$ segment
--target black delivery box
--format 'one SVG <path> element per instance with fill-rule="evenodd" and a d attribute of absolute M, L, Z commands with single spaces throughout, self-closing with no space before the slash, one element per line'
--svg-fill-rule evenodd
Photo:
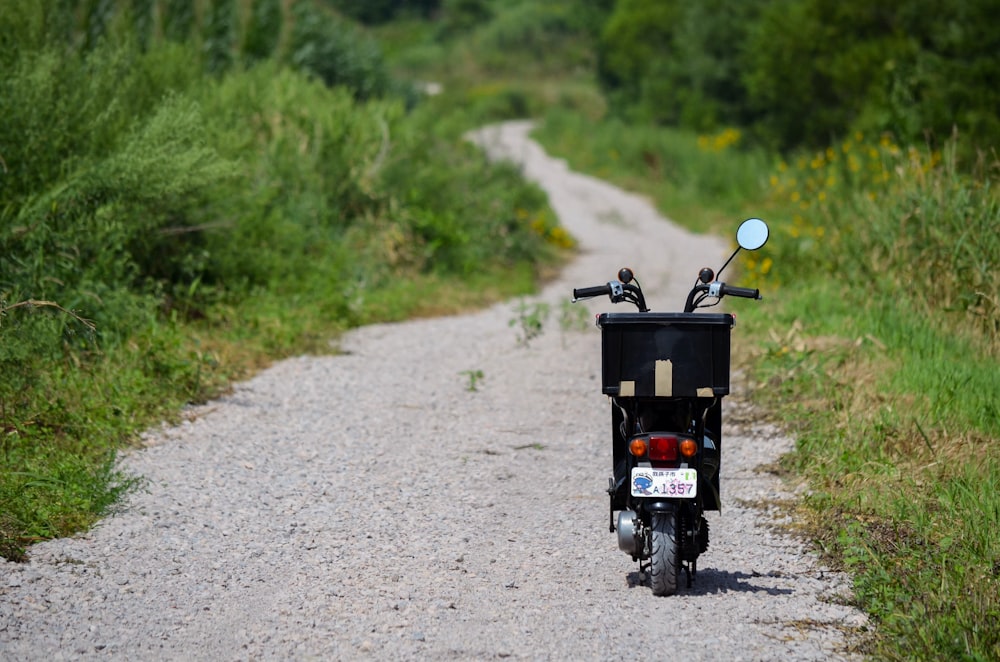
<path fill-rule="evenodd" d="M 715 397 L 729 394 L 730 334 L 734 321 L 732 314 L 648 313 L 606 313 L 599 315 L 597 323 L 602 330 L 602 386 L 604 394 L 616 397 Z"/>

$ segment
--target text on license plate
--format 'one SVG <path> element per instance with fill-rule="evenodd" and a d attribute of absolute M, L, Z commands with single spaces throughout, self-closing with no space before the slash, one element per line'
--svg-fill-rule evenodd
<path fill-rule="evenodd" d="M 632 469 L 631 484 L 631 494 L 638 497 L 647 496 L 655 496 L 675 498 L 692 498 L 696 496 L 697 490 L 697 471 L 693 469 L 655 469 L 643 467 L 637 467 Z"/>

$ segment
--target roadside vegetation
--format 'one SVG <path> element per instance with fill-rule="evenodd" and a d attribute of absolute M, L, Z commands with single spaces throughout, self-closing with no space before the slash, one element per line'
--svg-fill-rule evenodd
<path fill-rule="evenodd" d="M 476 125 L 514 117 L 537 118 L 536 138 L 573 166 L 651 196 L 668 217 L 696 230 L 730 234 L 744 216 L 763 216 L 773 229 L 768 245 L 740 260 L 741 280 L 762 289 L 766 300 L 740 309 L 739 350 L 755 401 L 799 439 L 780 470 L 809 487 L 801 514 L 818 549 L 854 577 L 857 605 L 871 615 L 875 631 L 856 636 L 877 659 L 1000 659 L 1000 321 L 997 86 L 992 83 L 998 38 L 988 0 L 951 3 L 796 0 L 712 0 L 693 4 L 659 0 L 421 0 L 53 2 L 0 1 L 0 111 L 0 415 L 4 469 L 0 482 L 0 555 L 18 559 L 30 541 L 83 529 L 113 505 L 134 478 L 115 473 L 113 455 L 139 432 L 279 356 L 328 349 L 337 330 L 372 321 L 448 311 L 529 291 L 572 245 L 535 189 L 512 168 L 488 163 L 460 137 Z"/>
<path fill-rule="evenodd" d="M 486 301 L 526 293 L 569 245 L 541 193 L 510 166 L 489 163 L 461 135 L 475 121 L 422 104 L 412 86 L 392 77 L 372 36 L 315 2 L 31 2 L 0 0 L 0 323 L 0 555 L 18 560 L 33 541 L 80 532 L 107 511 L 137 480 L 115 470 L 115 452 L 159 420 L 175 418 L 186 403 L 203 401 L 275 358 L 303 352 L 329 352 L 336 332 L 362 323 L 457 311 Z"/>

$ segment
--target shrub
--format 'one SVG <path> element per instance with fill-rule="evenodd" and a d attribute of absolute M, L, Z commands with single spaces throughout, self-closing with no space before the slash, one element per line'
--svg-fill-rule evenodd
<path fill-rule="evenodd" d="M 383 95 L 389 88 L 389 78 L 378 44 L 351 25 L 328 12 L 320 9 L 312 2 L 301 0 L 294 5 L 292 26 L 287 58 L 296 68 L 316 76 L 330 86 L 344 86 L 352 90 L 361 99 Z"/>
<path fill-rule="evenodd" d="M 636 119 L 706 131 L 727 125 L 740 125 L 771 146 L 787 151 L 800 147 L 819 148 L 854 131 L 891 132 L 900 142 L 923 142 L 928 134 L 936 147 L 941 147 L 956 125 L 968 144 L 993 145 L 1000 139 L 1000 121 L 995 112 L 1000 95 L 991 77 L 1000 36 L 989 29 L 993 0 L 975 0 L 943 6 L 927 1 L 898 3 L 863 0 L 714 0 L 698 3 L 621 0 L 605 24 L 598 47 L 598 75 L 616 113 Z"/>
<path fill-rule="evenodd" d="M 64 37 L 80 27 L 54 10 L 82 6 L 73 1 L 28 3 L 0 0 L 0 41 L 5 76 L 0 81 L 0 336 L 0 554 L 16 559 L 27 542 L 80 530 L 102 514 L 132 482 L 112 471 L 114 451 L 138 431 L 189 403 L 210 396 L 248 364 L 291 351 L 325 350 L 334 331 L 362 320 L 396 318 L 413 310 L 455 310 L 452 302 L 436 308 L 422 299 L 427 282 L 458 294 L 456 276 L 480 283 L 499 272 L 522 289 L 536 263 L 566 242 L 537 188 L 524 184 L 515 168 L 493 165 L 460 137 L 461 120 L 443 127 L 432 105 L 409 114 L 400 101 L 377 98 L 385 71 L 363 36 L 302 0 L 290 32 L 291 51 L 313 75 L 294 70 L 277 54 L 248 68 L 205 65 L 205 40 L 131 39 L 119 13 L 96 42 L 66 47 Z M 190 3 L 164 2 L 158 9 L 179 13 L 170 19 L 178 36 Z M 219 14 L 217 56 L 225 55 L 230 32 Z M 86 3 L 101 16 L 120 4 Z M 240 358 L 228 361 L 215 350 L 221 345 Z M 507 281 L 487 287 L 509 293 Z"/>

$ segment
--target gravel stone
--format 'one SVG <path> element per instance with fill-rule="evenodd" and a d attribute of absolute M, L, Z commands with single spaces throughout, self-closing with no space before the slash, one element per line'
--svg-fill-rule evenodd
<path fill-rule="evenodd" d="M 753 423 L 738 393 L 726 400 L 722 514 L 709 513 L 712 538 L 693 587 L 668 598 L 655 598 L 608 530 L 607 479 L 610 468 L 610 406 L 600 391 L 600 334 L 596 328 L 561 328 L 558 317 L 573 288 L 606 282 L 625 264 L 635 269 L 653 310 L 678 310 L 700 267 L 722 265 L 730 242 L 689 233 L 662 219 L 644 199 L 569 170 L 528 139 L 529 123 L 515 122 L 489 127 L 471 136 L 494 157 L 513 159 L 547 191 L 556 213 L 580 242 L 580 255 L 533 302 L 547 302 L 552 310 L 541 335 L 523 347 L 509 321 L 516 317 L 517 301 L 465 315 L 365 327 L 342 338 L 343 355 L 286 359 L 235 388 L 232 394 L 190 411 L 189 421 L 147 432 L 144 449 L 122 455 L 123 467 L 147 480 L 120 512 L 79 537 L 38 543 L 26 564 L 0 563 L 0 660 L 226 660 L 401 659 L 625 660 L 666 655 L 679 660 L 848 660 L 868 621 L 850 605 L 849 579 L 821 566 L 802 542 L 781 532 L 788 515 L 756 504 L 795 496 L 772 475 L 758 469 L 791 448 L 791 441 L 770 425 Z M 609 302 L 581 302 L 591 315 L 610 308 Z M 484 373 L 470 391 L 469 370 Z M 737 374 L 735 391 L 747 387 Z"/>

